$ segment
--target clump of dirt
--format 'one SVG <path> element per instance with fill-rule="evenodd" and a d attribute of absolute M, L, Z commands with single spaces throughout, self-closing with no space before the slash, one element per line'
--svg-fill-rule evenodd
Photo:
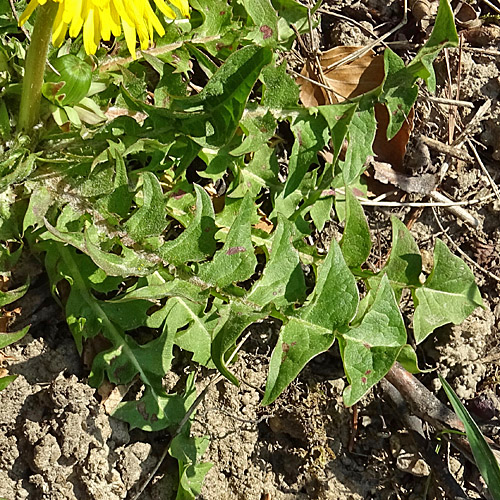
<path fill-rule="evenodd" d="M 95 390 L 75 375 L 67 372 L 66 368 L 78 367 L 77 372 L 81 370 L 81 363 L 68 330 L 63 327 L 58 333 L 60 342 L 57 348 L 42 338 L 34 339 L 28 335 L 21 343 L 4 350 L 5 354 L 11 358 L 10 372 L 19 374 L 16 380 L 0 393 L 0 497 L 15 500 L 28 498 L 47 499 L 123 499 L 154 466 L 158 457 L 154 454 L 151 444 L 144 442 L 132 442 L 125 423 L 109 417 L 95 397 Z"/>
<path fill-rule="evenodd" d="M 198 413 L 193 431 L 210 436 L 211 440 L 206 459 L 216 464 L 208 474 L 201 495 L 202 499 L 259 499 L 268 495 L 273 499 L 282 500 L 320 498 L 342 498 L 363 499 L 370 489 L 370 485 L 352 481 L 349 477 L 354 471 L 339 459 L 348 443 L 350 412 L 342 405 L 341 398 L 344 382 L 340 379 L 319 384 L 311 380 L 310 388 L 303 378 L 292 385 L 276 403 L 264 408 L 260 405 L 261 395 L 259 389 L 264 387 L 267 374 L 267 361 L 265 357 L 246 352 L 242 354 L 234 368 L 236 376 L 243 382 L 240 388 L 224 383 L 210 389 Z"/>

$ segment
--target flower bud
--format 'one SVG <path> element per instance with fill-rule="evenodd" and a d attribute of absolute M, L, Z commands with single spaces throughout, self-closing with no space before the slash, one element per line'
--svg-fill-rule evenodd
<path fill-rule="evenodd" d="M 55 101 L 61 105 L 74 105 L 81 101 L 87 94 L 90 88 L 92 79 L 92 69 L 90 65 L 81 59 L 73 55 L 69 54 L 58 58 L 52 64 L 55 69 L 59 72 L 59 76 L 51 70 L 46 76 L 46 82 L 50 83 L 45 87 L 44 95 L 50 100 Z"/>

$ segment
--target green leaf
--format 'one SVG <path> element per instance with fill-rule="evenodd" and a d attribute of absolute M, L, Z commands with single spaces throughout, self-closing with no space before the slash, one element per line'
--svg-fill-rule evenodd
<path fill-rule="evenodd" d="M 344 161 L 340 163 L 343 176 L 344 184 L 348 186 L 354 183 L 365 169 L 365 165 L 367 157 L 373 154 L 372 145 L 375 138 L 377 124 L 375 118 L 374 107 L 372 97 L 366 96 L 361 99 L 355 112 L 350 122 L 348 132 L 349 142 Z"/>
<path fill-rule="evenodd" d="M 4 389 L 18 377 L 18 375 L 7 375 L 9 376 L 1 377 L 0 378 L 0 391 L 4 390 Z"/>
<path fill-rule="evenodd" d="M 43 219 L 46 215 L 47 211 L 54 202 L 54 197 L 46 187 L 42 185 L 43 186 L 37 186 L 31 194 L 28 207 L 23 222 L 23 233 L 28 228 L 32 226 L 36 228 L 43 227 L 44 224 Z"/>
<path fill-rule="evenodd" d="M 24 181 L 36 168 L 36 162 L 38 155 L 34 154 L 28 154 L 28 150 L 20 149 L 15 153 L 19 153 L 19 156 L 15 155 L 14 158 L 14 163 L 11 168 L 9 173 L 3 174 L 0 178 L 0 191 L 16 183 Z M 5 164 L 0 164 L 0 173 L 1 171 Z"/>
<path fill-rule="evenodd" d="M 386 375 L 398 357 L 407 339 L 404 322 L 398 307 L 394 293 L 387 277 L 384 276 L 377 291 L 374 302 L 362 320 L 359 326 L 342 333 L 339 339 L 345 372 L 351 385 L 345 389 L 343 397 L 347 407 L 355 404 L 374 385 Z"/>
<path fill-rule="evenodd" d="M 415 351 L 412 346 L 407 344 L 403 346 L 403 347 L 398 356 L 397 361 L 402 365 L 404 369 L 413 374 L 416 374 L 429 371 L 431 370 L 421 370 L 418 365 L 417 355 Z"/>
<path fill-rule="evenodd" d="M 260 77 L 263 84 L 261 104 L 270 108 L 280 110 L 288 108 L 294 108 L 297 106 L 300 93 L 299 87 L 286 71 L 286 62 L 283 62 L 280 66 L 276 67 L 273 65 L 266 66 L 263 70 Z"/>
<path fill-rule="evenodd" d="M 14 302 L 20 298 L 25 294 L 29 287 L 29 282 L 24 285 L 16 289 L 7 291 L 6 292 L 0 291 L 0 307 L 2 307 L 13 302 Z M 1 344 L 0 347 L 1 349 Z"/>
<path fill-rule="evenodd" d="M 221 313 L 223 316 L 220 327 L 216 333 L 211 348 L 212 358 L 215 365 L 222 375 L 223 375 L 235 385 L 239 385 L 238 381 L 234 375 L 229 371 L 226 365 L 226 355 L 234 346 L 238 338 L 245 328 L 259 319 L 261 319 L 267 315 L 266 313 L 253 311 L 249 306 L 236 302 L 233 303 L 221 309 Z"/>
<path fill-rule="evenodd" d="M 99 353 L 94 359 L 89 380 L 93 386 L 99 386 L 103 380 L 104 372 L 110 381 L 116 384 L 127 384 L 139 373 L 143 382 L 159 395 L 163 394 L 162 378 L 170 369 L 173 357 L 172 350 L 177 327 L 175 314 L 168 314 L 161 335 L 157 338 L 141 346 L 131 337 L 123 332 L 123 320 L 119 323 L 120 317 L 110 314 L 110 309 L 106 310 L 97 303 L 94 307 L 104 322 L 103 334 L 113 342 L 113 347 Z M 122 304 L 122 317 L 127 313 L 123 306 L 128 307 L 130 316 L 135 316 L 134 311 L 130 310 L 131 304 Z M 146 314 L 143 310 L 139 322 L 144 323 Z M 119 304 L 110 304 L 115 307 Z M 121 328 L 117 326 L 122 323 Z M 175 305 L 171 304 L 171 308 Z"/>
<path fill-rule="evenodd" d="M 361 205 L 350 189 L 346 187 L 346 220 L 345 227 L 340 244 L 345 261 L 350 268 L 358 268 L 365 262 L 369 255 L 372 247 L 369 227 Z"/>
<path fill-rule="evenodd" d="M 86 96 L 90 88 L 92 81 L 92 68 L 88 63 L 72 54 L 66 54 L 52 61 L 51 69 L 54 68 L 58 73 L 50 70 L 46 72 L 45 82 L 53 82 L 59 85 L 46 85 L 44 95 L 49 99 L 61 105 L 72 105 L 76 104 Z M 55 90 L 55 94 L 49 90 L 51 89 Z"/>
<path fill-rule="evenodd" d="M 250 196 L 246 196 L 243 200 L 240 211 L 231 227 L 223 248 L 216 253 L 212 261 L 200 266 L 199 277 L 204 281 L 214 286 L 223 288 L 233 283 L 243 281 L 249 278 L 253 273 L 257 262 L 254 251 L 251 238 L 251 227 L 250 222 L 255 209 L 254 202 Z"/>
<path fill-rule="evenodd" d="M 354 277 L 347 267 L 338 244 L 333 240 L 327 257 L 318 271 L 317 284 L 308 303 L 296 312 L 281 329 L 277 344 L 272 354 L 265 394 L 261 404 L 266 405 L 274 401 L 312 358 L 330 348 L 335 339 L 335 331 L 349 323 L 355 315 L 359 297 Z"/>
<path fill-rule="evenodd" d="M 240 128 L 242 129 L 246 136 L 241 145 L 231 151 L 231 155 L 238 156 L 257 151 L 271 139 L 275 133 L 277 125 L 276 120 L 270 111 L 268 111 L 262 116 L 243 118 L 240 122 Z"/>
<path fill-rule="evenodd" d="M 250 301 L 262 307 L 272 302 L 278 308 L 300 300 L 305 297 L 305 284 L 303 272 L 301 268 L 298 254 L 292 243 L 295 238 L 295 226 L 282 216 L 278 216 L 278 224 L 274 235 L 269 261 L 264 269 L 262 277 L 255 283 L 246 298 Z"/>
<path fill-rule="evenodd" d="M 329 196 L 325 198 L 320 198 L 315 201 L 312 205 L 309 212 L 314 223 L 318 231 L 322 231 L 326 222 L 331 220 L 331 212 L 333 204 L 333 198 Z"/>
<path fill-rule="evenodd" d="M 278 13 L 280 20 L 280 35 L 282 35 L 281 31 L 283 27 L 282 24 L 285 23 L 288 25 L 294 25 L 298 32 L 302 33 L 309 29 L 309 15 L 312 18 L 321 4 L 321 1 L 317 1 L 315 5 L 311 7 L 307 7 L 295 0 L 272 0 L 273 4 L 278 11 Z M 290 30 L 294 36 L 296 34 L 290 29 Z M 316 26 L 313 22 L 313 27 L 317 27 Z"/>
<path fill-rule="evenodd" d="M 334 331 L 349 323 L 355 315 L 359 300 L 355 278 L 347 266 L 337 241 L 332 240 L 329 252 L 325 260 L 318 270 L 316 286 L 307 303 L 296 312 L 300 318 L 311 323 Z"/>
<path fill-rule="evenodd" d="M 349 130 L 349 126 L 354 116 L 354 114 L 357 108 L 357 103 L 342 104 L 337 104 L 320 106 L 317 108 L 320 114 L 324 117 L 328 124 L 332 140 L 333 152 L 334 154 L 332 164 L 335 164 L 342 148 L 344 141 Z"/>
<path fill-rule="evenodd" d="M 421 286 L 419 278 L 422 270 L 422 258 L 418 247 L 411 233 L 401 221 L 395 217 L 392 217 L 392 245 L 390 254 L 387 262 L 376 278 L 369 280 L 371 286 L 377 286 L 382 275 L 386 274 L 399 297 L 402 289 L 409 286 Z"/>
<path fill-rule="evenodd" d="M 232 6 L 225 0 L 190 0 L 189 5 L 201 14 L 203 21 L 194 31 L 193 37 L 201 36 L 200 37 L 220 36 L 231 24 L 232 12 Z"/>
<path fill-rule="evenodd" d="M 215 252 L 216 242 L 214 238 L 215 230 L 215 213 L 210 198 L 204 189 L 194 183 L 194 187 L 196 194 L 196 211 L 195 216 L 187 228 L 174 240 L 164 243 L 158 251 L 159 255 L 165 260 L 174 264 L 184 264 L 188 262 L 194 262 L 203 260 Z"/>
<path fill-rule="evenodd" d="M 250 45 L 239 50 L 230 56 L 209 81 L 201 93 L 195 96 L 183 99 L 177 99 L 172 102 L 171 111 L 177 111 L 176 117 L 182 118 L 180 124 L 181 130 L 202 146 L 220 147 L 229 142 L 236 131 L 250 93 L 263 67 L 270 63 L 272 59 L 272 53 L 269 48 Z M 161 110 L 152 111 L 148 106 L 147 111 L 153 113 L 160 114 Z"/>
<path fill-rule="evenodd" d="M 205 366 L 213 367 L 211 360 L 211 352 L 213 336 L 220 319 L 217 314 L 205 314 L 206 302 L 199 303 L 189 300 L 184 297 L 176 297 L 169 300 L 169 303 L 175 304 L 175 309 L 171 312 L 176 314 L 176 320 L 180 325 L 175 336 L 174 343 L 183 349 L 193 353 L 192 361 L 199 363 Z"/>
<path fill-rule="evenodd" d="M 206 437 L 191 437 L 184 432 L 175 437 L 172 441 L 169 451 L 170 455 L 179 461 L 179 487 L 177 493 L 176 500 L 193 500 L 199 496 L 205 475 L 212 468 L 213 464 L 209 463 L 200 463 L 200 459 L 204 454 L 209 444 L 209 439 Z"/>
<path fill-rule="evenodd" d="M 0 137 L 5 140 L 9 136 L 11 128 L 9 115 L 7 107 L 5 100 L 0 100 Z"/>
<path fill-rule="evenodd" d="M 424 79 L 431 92 L 435 92 L 436 82 L 433 66 L 433 62 L 442 49 L 449 47 L 454 47 L 458 46 L 458 37 L 451 7 L 448 0 L 440 0 L 437 16 L 433 30 L 427 42 L 417 54 L 408 67 L 417 76 Z"/>
<path fill-rule="evenodd" d="M 109 194 L 105 195 L 98 200 L 98 206 L 103 210 L 110 213 L 119 215 L 122 218 L 127 217 L 133 197 L 133 195 L 129 188 L 129 181 L 126 166 L 122 154 L 115 145 L 109 147 L 109 153 L 115 164 L 113 184 L 113 189 Z"/>
<path fill-rule="evenodd" d="M 29 325 L 17 332 L 7 333 L 0 332 L 0 349 L 1 349 L 16 342 L 25 336 L 28 331 L 30 327 Z"/>
<path fill-rule="evenodd" d="M 96 227 L 92 225 L 86 228 L 84 234 L 84 246 L 76 247 L 91 257 L 94 262 L 110 276 L 121 276 L 125 277 L 132 276 L 144 276 L 150 274 L 156 265 L 143 257 L 133 250 L 123 246 L 121 250 L 121 255 L 117 255 L 113 253 L 101 250 L 99 243 L 100 236 Z"/>
<path fill-rule="evenodd" d="M 317 157 L 317 153 L 324 148 L 329 139 L 328 127 L 324 119 L 319 116 L 301 114 L 293 120 L 291 126 L 295 139 L 292 150 L 288 167 L 289 171 L 288 178 L 285 185 L 284 196 L 286 197 L 293 193 L 299 186 L 311 165 L 318 162 Z"/>
<path fill-rule="evenodd" d="M 177 424 L 182 420 L 189 406 L 190 402 L 180 395 L 160 395 L 153 393 L 150 387 L 146 387 L 145 391 L 140 400 L 128 401 L 119 404 L 113 413 L 112 416 L 128 423 L 131 429 L 138 428 L 150 432 L 158 431 Z"/>
<path fill-rule="evenodd" d="M 138 374 L 147 388 L 141 399 L 121 405 L 117 411 L 119 415 L 132 425 L 145 429 L 156 430 L 164 428 L 177 422 L 183 417 L 185 401 L 178 396 L 169 396 L 165 394 L 162 385 L 162 378 L 169 369 L 172 358 L 172 347 L 177 329 L 175 316 L 167 320 L 159 337 L 141 346 L 123 330 L 132 329 L 145 324 L 147 317 L 146 312 L 151 304 L 147 301 L 141 301 L 118 303 L 100 301 L 91 293 L 92 283 L 89 279 L 95 271 L 95 267 L 85 255 L 75 253 L 74 249 L 52 242 L 47 247 L 47 265 L 54 288 L 61 279 L 65 279 L 72 285 L 66 305 L 67 320 L 78 347 L 81 352 L 83 339 L 92 337 L 100 333 L 111 343 L 111 347 L 97 355 L 94 360 L 90 380 L 94 385 L 102 383 L 105 372 L 114 383 L 128 383 Z"/>
<path fill-rule="evenodd" d="M 390 140 L 398 133 L 402 125 L 408 118 L 409 113 L 417 98 L 419 86 L 415 85 L 416 78 L 411 69 L 406 68 L 402 59 L 390 49 L 386 49 L 384 53 L 385 78 L 383 83 L 380 101 L 386 105 L 388 110 L 389 122 L 387 129 L 387 138 Z"/>
<path fill-rule="evenodd" d="M 277 14 L 269 0 L 241 0 L 246 10 L 256 27 L 247 37 L 255 43 L 259 45 L 274 47 L 276 47 L 278 39 L 278 19 Z"/>
<path fill-rule="evenodd" d="M 421 342 L 437 327 L 450 323 L 459 324 L 465 319 L 479 306 L 484 307 L 473 273 L 463 260 L 453 254 L 441 240 L 437 239 L 434 254 L 434 268 L 422 287 L 412 292 L 415 304 L 414 325 L 414 333 L 417 344 Z"/>
<path fill-rule="evenodd" d="M 144 172 L 142 176 L 143 184 L 143 203 L 132 215 L 126 224 L 126 228 L 131 238 L 137 241 L 139 241 L 151 236 L 157 236 L 163 232 L 167 224 L 165 218 L 166 214 L 165 209 L 165 202 L 161 186 L 156 176 L 149 172 Z"/>
<path fill-rule="evenodd" d="M 15 250 L 11 252 L 10 245 L 5 241 L 2 242 L 0 239 L 0 275 L 4 274 L 13 269 L 22 254 L 24 247 L 23 243 L 19 241 L 19 247 Z"/>
<path fill-rule="evenodd" d="M 294 379 L 311 359 L 319 354 L 328 350 L 333 344 L 335 337 L 331 329 L 325 328 L 297 318 L 291 317 L 287 323 L 281 329 L 277 343 L 271 357 L 265 393 L 261 405 L 267 405 L 273 402 Z"/>
<path fill-rule="evenodd" d="M 266 143 L 261 143 L 254 152 L 253 157 L 248 164 L 243 166 L 239 171 L 238 185 L 231 193 L 232 198 L 242 197 L 248 192 L 255 199 L 262 189 L 276 190 L 280 187 L 276 177 L 276 173 L 279 169 L 277 158 L 274 149 L 269 147 Z M 232 150 L 232 154 L 236 151 Z"/>
<path fill-rule="evenodd" d="M 466 432 L 474 457 L 477 466 L 488 488 L 488 490 L 494 500 L 500 500 L 500 465 L 478 426 L 463 405 L 449 384 L 443 377 L 439 376 L 441 382 L 444 390 L 456 413 L 464 425 Z"/>

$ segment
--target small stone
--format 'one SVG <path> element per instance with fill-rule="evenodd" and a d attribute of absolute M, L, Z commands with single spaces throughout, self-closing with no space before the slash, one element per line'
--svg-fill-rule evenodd
<path fill-rule="evenodd" d="M 247 406 L 251 404 L 252 403 L 252 399 L 250 393 L 246 393 L 242 395 L 241 401 L 242 405 Z"/>
<path fill-rule="evenodd" d="M 418 477 L 427 477 L 430 473 L 430 468 L 426 462 L 415 452 L 408 452 L 402 448 L 396 460 L 396 464 L 397 468 L 403 472 L 411 474 Z"/>
<path fill-rule="evenodd" d="M 370 416 L 364 415 L 361 419 L 361 424 L 363 427 L 367 427 L 371 425 L 373 422 L 372 418 Z"/>

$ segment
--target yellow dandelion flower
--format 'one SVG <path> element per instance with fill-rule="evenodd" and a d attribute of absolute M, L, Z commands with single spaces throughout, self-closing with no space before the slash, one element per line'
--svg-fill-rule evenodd
<path fill-rule="evenodd" d="M 38 5 L 43 5 L 48 1 L 52 1 L 59 4 L 52 31 L 52 38 L 54 46 L 61 46 L 68 32 L 70 37 L 76 37 L 83 30 L 84 47 L 88 54 L 94 54 L 101 40 L 109 41 L 112 34 L 118 37 L 123 31 L 129 52 L 135 59 L 135 52 L 137 37 L 139 38 L 141 50 L 147 49 L 155 31 L 162 37 L 165 33 L 164 28 L 152 8 L 149 0 L 35 0 L 31 0 L 20 19 L 20 26 L 29 18 Z M 175 19 L 176 15 L 174 11 L 168 4 L 175 6 L 184 17 L 189 17 L 189 7 L 188 0 L 153 0 L 161 12 L 168 18 Z"/>

